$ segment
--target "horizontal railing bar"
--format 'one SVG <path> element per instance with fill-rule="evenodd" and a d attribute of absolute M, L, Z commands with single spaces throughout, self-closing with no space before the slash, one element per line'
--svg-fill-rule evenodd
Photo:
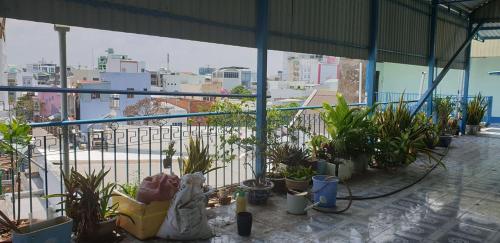
<path fill-rule="evenodd" d="M 48 87 L 37 87 L 15 86 L 0 86 L 0 91 L 19 92 L 42 92 L 65 93 L 84 93 L 115 94 L 124 94 L 147 95 L 170 96 L 189 96 L 212 97 L 219 97 L 242 98 L 255 98 L 257 95 L 228 94 L 206 93 L 184 92 L 173 92 L 151 91 L 120 90 L 98 89 L 80 89 L 70 88 Z M 270 98 L 270 96 L 267 97 Z"/>
<path fill-rule="evenodd" d="M 174 114 L 152 115 L 142 116 L 126 117 L 122 117 L 99 119 L 73 120 L 49 122 L 30 123 L 31 127 L 38 127 L 61 126 L 79 125 L 86 124 L 106 123 L 121 122 L 131 121 L 152 120 L 167 119 L 178 118 L 184 118 L 206 116 L 213 116 L 222 115 L 235 114 L 234 112 L 197 112 L 199 113 L 179 114 Z M 323 106 L 307 106 L 303 107 L 299 107 L 277 108 L 275 109 L 278 110 L 286 111 L 293 110 L 300 110 L 321 109 Z M 236 114 L 255 114 L 255 110 L 250 111 L 245 111 L 237 113 Z M 361 106 L 366 105 L 365 103 L 353 103 L 348 106 Z M 393 102 L 382 102 L 377 104 L 397 103 L 400 101 L 395 101 Z M 413 100 L 411 101 L 405 101 L 405 103 L 417 102 L 417 100 Z"/>

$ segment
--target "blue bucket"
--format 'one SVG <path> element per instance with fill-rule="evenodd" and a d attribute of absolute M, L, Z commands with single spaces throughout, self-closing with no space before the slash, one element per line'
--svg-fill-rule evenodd
<path fill-rule="evenodd" d="M 328 175 L 318 175 L 312 177 L 313 182 L 313 186 L 312 190 L 314 194 L 314 202 L 320 202 L 320 197 L 324 197 L 326 199 L 326 203 L 321 203 L 317 206 L 321 207 L 330 208 L 337 206 L 336 205 L 337 185 L 339 181 L 337 177 L 333 177 Z"/>

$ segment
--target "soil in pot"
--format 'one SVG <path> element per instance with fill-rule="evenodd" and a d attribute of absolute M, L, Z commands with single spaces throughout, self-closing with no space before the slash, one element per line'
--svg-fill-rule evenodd
<path fill-rule="evenodd" d="M 301 191 L 301 192 L 305 191 L 309 188 L 310 180 L 301 181 L 299 180 L 295 180 L 288 178 L 286 178 L 286 187 L 290 190 Z"/>

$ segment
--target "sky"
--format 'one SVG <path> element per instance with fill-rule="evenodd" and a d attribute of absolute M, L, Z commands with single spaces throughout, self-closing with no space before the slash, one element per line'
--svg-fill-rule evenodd
<path fill-rule="evenodd" d="M 105 55 L 106 48 L 113 48 L 116 54 L 124 54 L 135 60 L 146 62 L 147 69 L 156 70 L 160 67 L 166 67 L 167 52 L 170 56 L 170 69 L 174 71 L 187 72 L 197 72 L 199 67 L 208 65 L 212 67 L 233 66 L 243 66 L 256 70 L 256 49 L 241 47 L 161 37 L 100 30 L 76 27 L 72 27 L 67 34 L 67 59 L 68 65 L 92 68 L 97 66 L 97 58 L 101 55 Z M 42 23 L 12 19 L 7 19 L 6 28 L 6 48 L 7 64 L 22 66 L 31 63 L 35 63 L 42 60 L 59 64 L 59 55 L 58 36 L 54 29 L 52 24 Z M 278 51 L 268 51 L 268 75 L 276 74 L 282 67 L 283 52 Z"/>

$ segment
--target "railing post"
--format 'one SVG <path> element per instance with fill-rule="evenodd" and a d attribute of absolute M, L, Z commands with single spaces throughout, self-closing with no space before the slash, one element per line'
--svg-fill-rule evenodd
<path fill-rule="evenodd" d="M 465 135 L 465 131 L 467 123 L 467 109 L 469 90 L 470 68 L 471 46 L 472 45 L 468 45 L 465 50 L 465 57 L 464 78 L 463 86 L 462 101 L 462 118 L 460 128 L 461 133 Z M 467 33 L 469 36 L 472 29 L 472 25 L 473 24 L 469 23 Z"/>
<path fill-rule="evenodd" d="M 257 0 L 256 5 L 256 30 L 257 62 L 257 88 L 256 111 L 256 165 L 255 172 L 258 177 L 260 177 L 265 173 L 266 158 L 265 153 L 267 145 L 267 135 L 266 106 L 267 98 L 266 100 L 267 86 L 267 49 L 268 27 L 268 0 Z"/>
<path fill-rule="evenodd" d="M 436 59 L 435 54 L 435 47 L 437 14 L 437 8 L 438 0 L 432 0 L 431 7 L 430 25 L 429 42 L 429 53 L 427 62 L 428 64 L 428 89 L 432 88 L 435 74 Z M 433 96 L 431 92 L 427 102 L 426 112 L 427 116 L 431 116 L 433 111 Z"/>
<path fill-rule="evenodd" d="M 492 110 L 493 100 L 493 96 L 488 96 L 487 99 L 487 108 L 486 121 L 486 125 L 490 125 L 492 116 Z"/>
<path fill-rule="evenodd" d="M 367 101 L 367 106 L 371 107 L 375 103 L 375 99 L 374 84 L 376 80 L 376 73 L 377 51 L 378 53 L 377 43 L 379 23 L 379 0 L 371 0 L 370 28 L 370 36 L 369 55 L 366 73 L 366 82 L 365 86 Z"/>
<path fill-rule="evenodd" d="M 60 65 L 60 76 L 61 88 L 67 88 L 67 70 L 66 38 L 66 34 L 71 29 L 67 26 L 59 25 L 54 25 L 54 29 L 58 32 L 59 37 Z M 65 174 L 69 174 L 69 126 L 62 126 L 62 141 L 59 141 L 62 143 L 63 165 L 63 171 Z M 67 93 L 61 93 L 62 100 L 61 105 L 61 120 L 63 121 L 68 120 L 68 107 Z"/>

